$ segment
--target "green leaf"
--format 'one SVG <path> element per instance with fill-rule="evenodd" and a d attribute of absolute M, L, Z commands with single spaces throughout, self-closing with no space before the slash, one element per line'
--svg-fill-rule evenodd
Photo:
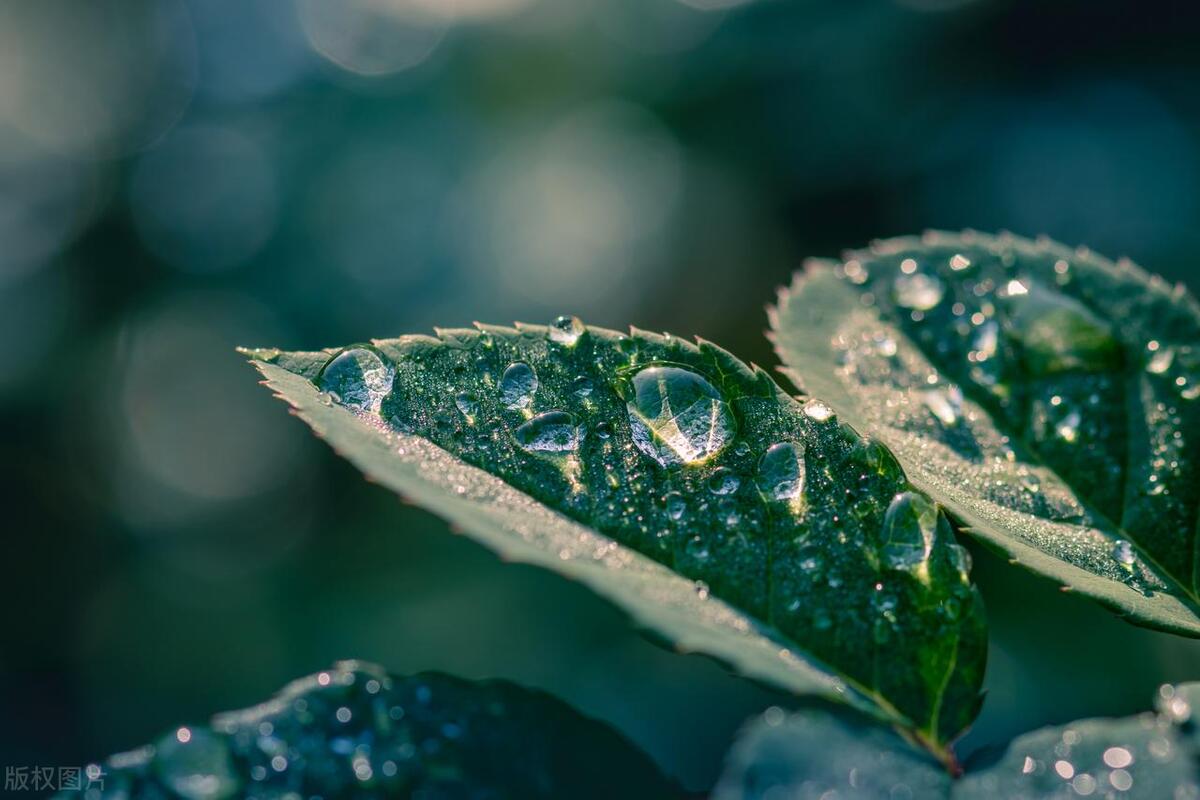
<path fill-rule="evenodd" d="M 1033 800 L 1037 798 L 1091 796 L 1107 798 L 1200 798 L 1200 744 L 1192 716 L 1193 704 L 1200 702 L 1200 683 L 1162 686 L 1157 697 L 1158 712 L 1117 719 L 1086 719 L 1058 727 L 1049 727 L 1017 737 L 998 759 L 969 771 L 952 792 L 955 800 L 990 800 L 998 797 Z"/>
<path fill-rule="evenodd" d="M 254 351 L 268 385 L 295 407 L 315 431 L 372 478 L 446 518 L 506 557 L 546 566 L 585 583 L 681 649 L 717 655 L 747 675 L 799 693 L 815 693 L 845 702 L 898 726 L 945 757 L 945 747 L 976 715 L 987 643 L 981 601 L 969 582 L 967 558 L 938 507 L 908 488 L 903 472 L 887 450 L 840 423 L 824 403 L 792 399 L 765 374 L 710 344 L 639 332 L 627 336 L 564 319 L 551 326 L 454 330 L 311 354 Z"/>
<path fill-rule="evenodd" d="M 924 800 L 949 797 L 951 775 L 888 729 L 817 710 L 805 710 L 789 714 L 778 708 L 772 708 L 748 725 L 729 752 L 723 772 L 711 800 L 773 800 L 778 797 L 799 800 L 887 800 L 904 798 Z"/>
<path fill-rule="evenodd" d="M 1088 719 L 1032 732 L 1016 738 L 1003 753 L 984 757 L 956 782 L 889 730 L 813 709 L 788 714 L 775 707 L 747 726 L 731 750 L 712 800 L 765 800 L 778 797 L 812 800 L 836 796 L 840 800 L 906 798 L 961 800 L 1036 800 L 1087 796 L 1155 800 L 1159 798 L 1192 798 L 1200 796 L 1200 743 L 1192 717 L 1192 706 L 1200 700 L 1200 683 L 1160 688 L 1157 713 L 1118 719 Z"/>
<path fill-rule="evenodd" d="M 614 797 L 669 798 L 682 794 L 637 748 L 605 724 L 582 716 L 552 696 L 501 681 L 471 682 L 436 673 L 390 677 L 381 667 L 347 660 L 332 669 L 294 681 L 266 703 L 245 710 L 217 715 L 208 726 L 180 726 L 150 745 L 86 767 L 80 792 L 62 792 L 95 800 L 180 797 L 189 800 L 223 800 L 234 797 L 369 797 L 610 798 Z"/>
<path fill-rule="evenodd" d="M 790 375 L 809 390 L 821 395 L 846 419 L 887 443 L 905 466 L 913 483 L 943 503 L 971 532 L 1015 562 L 1097 600 L 1139 624 L 1200 637 L 1197 541 L 1200 494 L 1200 310 L 1192 297 L 1124 261 L 1115 264 L 1089 252 L 1007 236 L 933 234 L 881 242 L 838 263 L 813 261 L 782 294 L 772 314 L 773 339 Z"/>

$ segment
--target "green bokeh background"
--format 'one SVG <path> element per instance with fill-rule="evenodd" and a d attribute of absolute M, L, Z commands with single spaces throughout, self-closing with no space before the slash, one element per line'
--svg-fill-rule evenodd
<path fill-rule="evenodd" d="M 1200 289 L 1200 93 L 1199 13 L 1187 2 L 1111 2 L 675 0 L 194 0 L 48 0 L 0 4 L 0 482 L 6 497 L 0 570 L 0 765 L 71 765 L 143 743 L 170 726 L 259 701 L 291 678 L 353 656 L 402 672 L 430 669 L 537 685 L 618 726 L 693 789 L 711 785 L 732 735 L 750 714 L 790 699 L 737 677 L 703 657 L 677 655 L 642 638 L 611 605 L 547 571 L 501 562 L 439 521 L 360 479 L 266 393 L 232 349 L 238 343 L 303 349 L 441 327 L 577 314 L 589 322 L 702 335 L 763 366 L 777 363 L 764 337 L 764 305 L 804 258 L 930 227 L 1037 232 L 1136 260 L 1164 276 Z M 1144 710 L 1159 682 L 1200 678 L 1200 644 L 1135 628 L 974 548 L 992 628 L 987 705 L 959 750 L 966 755 L 1043 724 Z"/>

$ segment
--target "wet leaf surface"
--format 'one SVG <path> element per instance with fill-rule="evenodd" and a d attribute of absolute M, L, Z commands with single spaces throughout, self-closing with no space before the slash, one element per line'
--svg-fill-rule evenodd
<path fill-rule="evenodd" d="M 1200 305 L 1181 288 L 1167 285 L 1128 262 L 1113 263 L 1090 252 L 1008 236 L 934 234 L 882 242 L 838 262 L 812 261 L 781 296 L 771 320 L 778 352 L 797 383 L 825 398 L 843 417 L 890 445 L 914 482 L 959 517 L 967 529 L 1011 559 L 1099 601 L 1137 623 L 1199 637 L 1197 526 L 1200 515 L 1200 474 L 1195 456 L 1200 444 Z"/>
<path fill-rule="evenodd" d="M 332 669 L 294 681 L 266 703 L 245 710 L 216 715 L 208 725 L 177 727 L 149 745 L 85 767 L 79 792 L 63 792 L 59 796 L 106 800 L 179 797 L 188 800 L 225 800 L 229 798 L 343 798 L 364 797 L 499 798 L 672 798 L 682 794 L 637 748 L 605 724 L 580 715 L 551 696 L 500 681 L 474 683 L 436 673 L 390 677 L 382 668 L 360 662 L 341 662 Z"/>
<path fill-rule="evenodd" d="M 1000 753 L 984 754 L 967 765 L 966 775 L 955 781 L 923 754 L 886 729 L 822 711 L 807 710 L 790 714 L 773 707 L 745 728 L 729 754 L 724 773 L 713 795 L 714 800 L 767 800 L 778 797 L 811 800 L 835 797 L 841 800 L 892 800 L 906 798 L 961 800 L 1041 800 L 1089 797 L 1139 800 L 1200 798 L 1200 746 L 1193 718 L 1193 704 L 1200 701 L 1200 683 L 1161 687 L 1157 701 L 1158 711 L 1121 719 L 1090 719 L 1038 730 L 1019 737 Z"/>
<path fill-rule="evenodd" d="M 717 347 L 641 332 L 628 336 L 565 319 L 551 325 L 447 331 L 310 354 L 253 351 L 267 382 L 322 436 L 372 478 L 441 515 L 508 558 L 537 563 L 579 580 L 628 610 L 636 620 L 684 650 L 716 655 L 747 675 L 799 693 L 813 693 L 848 703 L 900 727 L 944 758 L 947 745 L 978 713 L 986 640 L 981 601 L 969 581 L 969 561 L 940 509 L 912 487 L 887 449 L 853 432 L 820 400 L 791 398 L 761 370 L 748 367 Z"/>

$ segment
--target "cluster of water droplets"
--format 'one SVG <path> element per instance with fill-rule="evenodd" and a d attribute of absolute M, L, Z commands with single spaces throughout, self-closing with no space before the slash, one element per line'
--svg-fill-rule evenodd
<path fill-rule="evenodd" d="M 1036 546 L 1150 594 L 1163 586 L 1131 542 L 1114 540 L 1095 531 L 1079 497 L 1118 520 L 1127 479 L 1150 495 L 1168 495 L 1181 474 L 1184 413 L 1161 395 L 1146 404 L 1150 457 L 1145 464 L 1125 464 L 1125 401 L 1123 347 L 1110 320 L 1090 307 L 1093 289 L 1081 281 L 1069 258 L 1050 255 L 1024 262 L 1002 244 L 991 250 L 976 246 L 959 252 L 933 247 L 921 256 L 878 252 L 879 257 L 850 259 L 839 267 L 840 276 L 864 288 L 862 312 L 853 312 L 832 341 L 841 374 L 860 401 L 860 410 L 897 434 L 888 440 L 969 504 L 989 503 L 993 514 L 1018 520 L 1017 511 L 1051 523 L 1023 522 L 1018 526 Z M 1179 398 L 1200 376 L 1200 361 L 1189 346 L 1152 341 L 1146 347 L 1144 371 Z M 1050 468 L 1030 463 L 996 426 L 1024 429 L 1025 442 Z M 973 395 L 982 407 L 967 399 L 959 386 L 969 384 L 980 391 Z"/>
<path fill-rule="evenodd" d="M 895 458 L 878 443 L 858 436 L 824 401 L 809 397 L 793 403 L 762 376 L 667 337 L 619 336 L 587 328 L 577 318 L 561 317 L 545 328 L 442 333 L 443 347 L 419 341 L 408 350 L 381 343 L 396 365 L 369 349 L 390 380 L 386 397 L 348 408 L 377 416 L 389 431 L 420 436 L 609 537 L 608 547 L 619 551 L 618 543 L 648 555 L 693 581 L 696 599 L 722 598 L 775 623 L 788 635 L 815 633 L 814 654 L 867 682 L 873 679 L 868 663 L 847 664 L 839 638 L 826 634 L 836 627 L 863 626 L 880 646 L 897 642 L 914 649 L 939 626 L 954 623 L 968 587 L 965 563 L 937 506 L 911 491 Z M 344 383 L 338 397 L 358 397 L 367 390 Z M 577 558 L 575 548 L 561 547 L 561 559 Z M 877 342 L 879 349 L 896 354 L 896 343 Z M 473 496 L 465 478 L 459 495 Z M 932 628 L 921 614 L 938 615 Z M 414 449 L 400 437 L 398 447 Z M 937 600 L 913 599 L 931 593 Z"/>

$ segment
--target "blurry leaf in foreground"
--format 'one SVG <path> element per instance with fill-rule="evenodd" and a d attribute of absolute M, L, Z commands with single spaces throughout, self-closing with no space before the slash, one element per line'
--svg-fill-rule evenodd
<path fill-rule="evenodd" d="M 901 728 L 947 761 L 948 745 L 977 714 L 987 643 L 981 601 L 968 580 L 968 558 L 937 506 L 910 487 L 888 450 L 856 434 L 818 400 L 796 401 L 768 377 L 714 346 L 641 332 L 626 336 L 563 317 L 550 326 L 446 331 L 315 353 L 251 352 L 271 388 L 293 405 L 304 420 L 370 477 L 440 514 L 506 557 L 543 565 L 586 583 L 682 649 L 716 655 L 751 676 L 799 693 L 814 693 L 848 703 Z"/>
<path fill-rule="evenodd" d="M 294 681 L 268 702 L 246 710 L 216 715 L 209 726 L 181 726 L 147 746 L 86 767 L 80 792 L 60 794 L 95 799 L 181 797 L 190 800 L 221 800 L 234 797 L 339 797 L 652 798 L 679 797 L 679 791 L 642 752 L 605 724 L 585 717 L 549 695 L 500 681 L 474 683 L 432 672 L 401 678 L 370 664 L 351 661 L 337 663 L 333 669 Z"/>
<path fill-rule="evenodd" d="M 901 798 L 964 800 L 1034 800 L 1088 796 L 1145 800 L 1200 797 L 1200 745 L 1192 719 L 1192 705 L 1200 700 L 1200 683 L 1161 687 L 1158 700 L 1159 711 L 1126 718 L 1080 720 L 1060 727 L 1049 727 L 1020 736 L 996 759 L 968 767 L 967 775 L 956 781 L 890 731 L 814 710 L 788 714 L 774 707 L 748 726 L 731 750 L 723 776 L 713 794 L 714 800 L 767 800 L 778 797 L 802 800 L 836 797 L 840 800 L 875 800 Z"/>
<path fill-rule="evenodd" d="M 967 530 L 1015 561 L 1107 606 L 1136 623 L 1200 637 L 1200 563 L 1196 554 L 1200 483 L 1200 305 L 1180 287 L 1172 287 L 1127 262 L 1113 263 L 1088 251 L 1008 236 L 933 234 L 881 242 L 838 263 L 813 261 L 781 295 L 771 318 L 776 347 L 789 372 L 804 388 L 825 398 L 843 417 L 891 446 L 917 486 L 932 495 L 964 522 Z"/>

